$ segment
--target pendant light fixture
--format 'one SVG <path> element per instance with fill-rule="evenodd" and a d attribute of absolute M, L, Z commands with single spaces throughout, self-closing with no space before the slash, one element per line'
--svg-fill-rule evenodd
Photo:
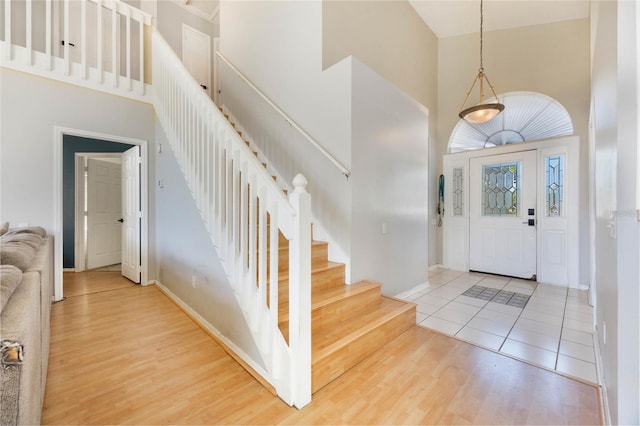
<path fill-rule="evenodd" d="M 484 103 L 484 81 L 486 81 L 495 99 L 499 100 L 487 76 L 484 72 L 483 63 L 483 0 L 480 0 L 480 67 L 471 87 L 467 94 L 458 117 L 468 122 L 476 124 L 487 122 L 504 110 L 504 105 L 498 102 L 494 103 Z M 465 105 L 470 95 L 479 80 L 480 97 L 479 104 L 465 109 Z"/>

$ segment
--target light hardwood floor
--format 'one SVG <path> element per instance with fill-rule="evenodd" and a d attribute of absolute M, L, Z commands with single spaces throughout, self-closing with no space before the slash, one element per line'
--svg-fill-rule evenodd
<path fill-rule="evenodd" d="M 53 306 L 51 323 L 52 331 L 49 369 L 42 424 L 444 424 L 600 424 L 598 389 L 594 387 L 419 327 L 413 327 L 315 394 L 312 403 L 303 410 L 290 408 L 258 383 L 218 345 L 155 287 L 131 286 L 114 275 L 111 290 L 104 280 L 96 293 L 87 283 L 88 294 L 76 294 Z"/>

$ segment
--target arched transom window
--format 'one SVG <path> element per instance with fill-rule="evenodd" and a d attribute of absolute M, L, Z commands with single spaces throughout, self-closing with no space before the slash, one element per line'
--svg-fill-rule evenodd
<path fill-rule="evenodd" d="M 461 119 L 454 128 L 449 141 L 449 152 L 452 153 L 502 145 L 569 135 L 573 135 L 573 126 L 571 118 L 565 108 L 557 101 L 550 97 L 539 93 L 527 91 L 519 91 L 506 93 L 498 96 L 500 100 L 505 106 L 504 111 L 492 120 L 481 124 L 471 124 Z M 488 104 L 493 100 L 487 100 Z"/>

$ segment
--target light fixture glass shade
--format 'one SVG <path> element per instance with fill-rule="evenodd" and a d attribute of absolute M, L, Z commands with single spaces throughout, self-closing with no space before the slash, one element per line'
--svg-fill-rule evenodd
<path fill-rule="evenodd" d="M 473 124 L 481 124 L 489 121 L 502 112 L 505 108 L 504 104 L 498 102 L 492 103 L 484 103 L 485 96 L 484 87 L 484 81 L 485 79 L 495 99 L 499 100 L 492 85 L 484 72 L 483 61 L 483 0 L 480 0 L 480 67 L 471 87 L 468 92 L 462 105 L 461 110 L 458 115 L 462 119 Z M 473 106 L 465 109 L 465 105 L 471 94 L 477 82 L 479 82 L 479 91 L 480 96 L 478 105 Z"/>
<path fill-rule="evenodd" d="M 482 104 L 470 107 L 464 110 L 459 113 L 459 117 L 464 120 L 471 123 L 478 124 L 487 122 L 495 117 L 504 110 L 505 106 L 500 103 L 490 103 L 486 104 Z"/>

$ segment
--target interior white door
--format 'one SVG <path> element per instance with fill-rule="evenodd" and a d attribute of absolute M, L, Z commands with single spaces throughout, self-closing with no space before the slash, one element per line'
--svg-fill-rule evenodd
<path fill-rule="evenodd" d="M 99 159 L 89 158 L 88 163 L 87 188 L 87 270 L 120 263 L 121 253 L 120 237 L 121 233 L 121 223 L 117 220 L 121 219 L 121 163 L 117 162 L 104 161 Z"/>
<path fill-rule="evenodd" d="M 140 178 L 141 171 L 140 150 L 140 146 L 135 146 L 124 153 L 122 159 L 122 197 L 123 215 L 122 238 L 122 255 L 121 259 L 122 269 L 122 275 L 134 282 L 140 283 L 141 279 L 140 277 L 141 267 L 140 263 L 141 257 L 140 253 L 141 247 L 141 205 Z"/>
<path fill-rule="evenodd" d="M 536 163 L 537 153 L 533 150 L 470 159 L 470 249 L 469 256 L 470 270 L 511 276 L 529 279 L 536 277 L 537 254 L 536 213 L 536 186 L 537 178 Z"/>
<path fill-rule="evenodd" d="M 211 40 L 210 36 L 195 29 L 183 24 L 182 29 L 182 61 L 191 74 L 202 87 L 211 95 Z"/>

